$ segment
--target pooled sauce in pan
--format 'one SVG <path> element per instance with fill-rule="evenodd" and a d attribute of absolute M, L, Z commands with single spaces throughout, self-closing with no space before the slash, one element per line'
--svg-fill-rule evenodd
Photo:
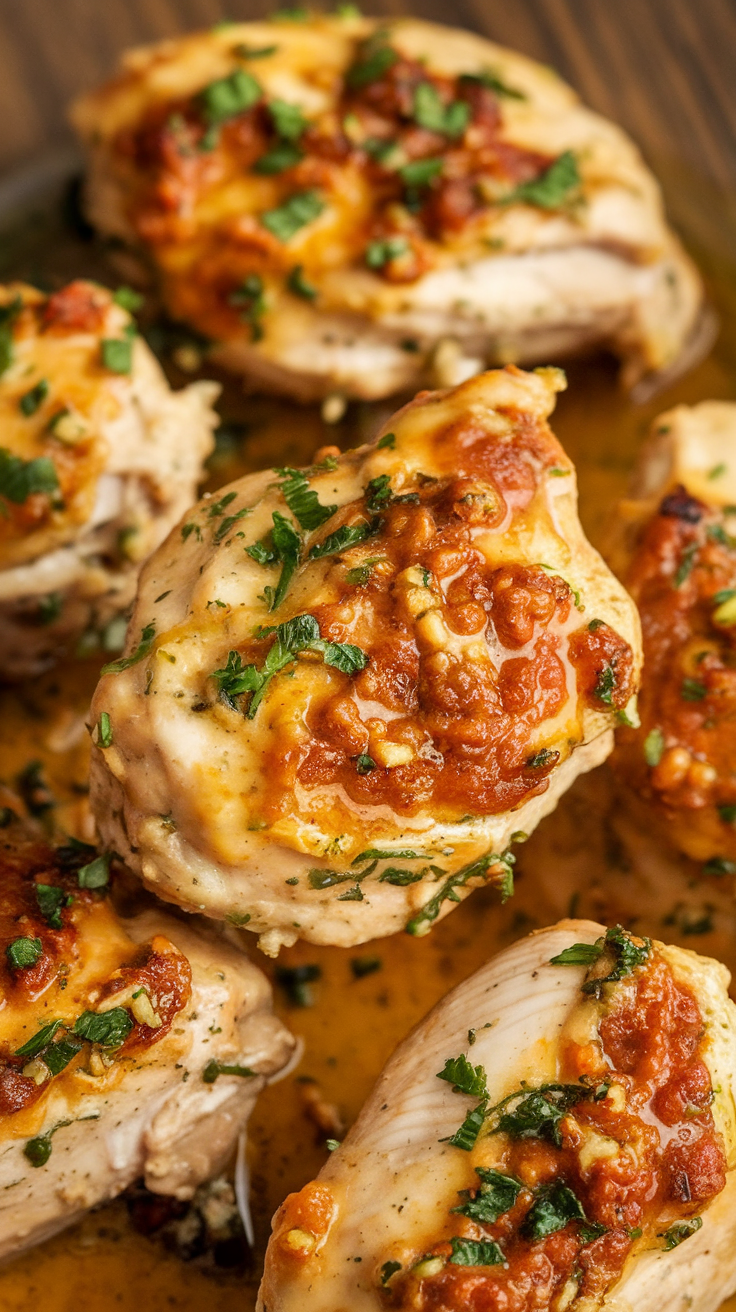
<path fill-rule="evenodd" d="M 290 1076 L 265 1090 L 249 1123 L 251 1202 L 257 1244 L 248 1270 L 184 1262 L 158 1240 L 135 1231 L 121 1199 L 0 1270 L 0 1307 L 7 1312 L 63 1312 L 82 1306 L 98 1312 L 135 1312 L 151 1306 L 190 1312 L 246 1312 L 253 1308 L 271 1216 L 286 1195 L 315 1177 L 327 1155 L 326 1138 L 339 1138 L 356 1116 L 382 1066 L 400 1040 L 440 997 L 513 939 L 569 913 L 614 923 L 713 955 L 735 969 L 736 915 L 731 877 L 702 876 L 696 863 L 666 855 L 650 836 L 638 833 L 615 798 L 614 785 L 606 767 L 580 779 L 519 854 L 517 894 L 502 908 L 492 889 L 478 891 L 422 940 L 401 934 L 351 950 L 296 944 L 273 963 L 257 953 L 252 937 L 242 934 L 248 953 L 275 981 L 277 1007 L 295 1033 L 305 1040 L 305 1055 Z M 645 405 L 635 406 L 618 390 L 613 363 L 602 359 L 569 368 L 570 389 L 558 402 L 553 428 L 578 469 L 582 523 L 595 545 L 614 500 L 623 492 L 637 447 L 655 414 L 677 403 L 736 396 L 734 325 L 708 360 Z M 87 708 L 105 652 L 0 694 L 0 780 L 15 788 L 18 774 L 36 760 L 55 804 L 54 819 L 66 832 L 90 840 L 86 802 Z M 353 444 L 371 435 L 394 406 L 353 406 L 343 422 L 328 429 L 316 411 L 261 399 L 249 400 L 229 385 L 221 409 L 227 420 L 211 465 L 210 489 L 263 466 L 307 463 L 324 443 Z M 0 274 L 60 279 L 88 274 L 114 286 L 117 275 L 100 262 L 99 253 L 62 231 L 56 208 L 43 222 L 17 228 Z M 25 794 L 37 808 L 40 800 L 26 778 Z"/>

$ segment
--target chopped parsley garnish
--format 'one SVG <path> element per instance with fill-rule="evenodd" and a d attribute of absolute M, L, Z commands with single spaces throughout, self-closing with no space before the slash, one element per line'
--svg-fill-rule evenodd
<path fill-rule="evenodd" d="M 44 625 L 48 625 L 54 623 L 60 616 L 63 609 L 63 595 L 59 592 L 52 592 L 40 598 L 38 604 L 38 614 L 39 622 Z"/>
<path fill-rule="evenodd" d="M 681 685 L 681 696 L 683 700 L 694 702 L 702 701 L 707 696 L 707 687 L 702 681 L 692 678 L 684 678 Z"/>
<path fill-rule="evenodd" d="M 436 87 L 431 82 L 421 82 L 414 92 L 413 115 L 415 122 L 425 129 L 451 137 L 458 137 L 464 132 L 470 117 L 470 106 L 465 101 L 454 101 L 445 106 Z"/>
<path fill-rule="evenodd" d="M 357 58 L 348 71 L 346 77 L 346 85 L 353 90 L 358 90 L 382 78 L 385 74 L 399 59 L 398 53 L 385 42 L 385 36 L 379 32 L 361 44 Z"/>
<path fill-rule="evenodd" d="M 718 812 L 720 817 L 723 822 L 732 825 L 736 824 L 736 804 L 724 804 L 717 807 Z"/>
<path fill-rule="evenodd" d="M 449 1259 L 449 1263 L 454 1265 L 480 1267 L 500 1265 L 506 1261 L 502 1250 L 494 1240 L 483 1240 L 477 1241 L 453 1236 L 450 1241 L 452 1248 L 452 1254 Z"/>
<path fill-rule="evenodd" d="M 503 204 L 523 202 L 544 209 L 557 209 L 570 199 L 580 186 L 581 180 L 574 151 L 566 150 L 537 178 L 520 184 L 509 194 L 503 198 Z"/>
<path fill-rule="evenodd" d="M 322 973 L 319 965 L 311 963 L 293 967 L 276 967 L 276 980 L 286 993 L 288 999 L 292 1005 L 299 1007 L 309 1007 L 313 1005 L 313 996 L 309 985 L 319 979 Z"/>
<path fill-rule="evenodd" d="M 550 965 L 590 965 L 606 956 L 611 967 L 608 974 L 583 982 L 582 991 L 600 998 L 604 984 L 620 981 L 646 962 L 652 950 L 651 939 L 642 936 L 640 943 L 627 931 L 619 925 L 607 930 L 605 935 L 593 944 L 576 943 L 552 959 Z"/>
<path fill-rule="evenodd" d="M 368 848 L 355 857 L 351 863 L 353 866 L 370 861 L 376 861 L 389 859 L 396 860 L 420 860 L 427 859 L 427 854 L 413 849 L 398 849 Z"/>
<path fill-rule="evenodd" d="M 83 1047 L 82 1040 L 72 1035 L 67 1035 L 66 1037 L 50 1044 L 42 1053 L 42 1059 L 53 1077 L 60 1074 Z"/>
<path fill-rule="evenodd" d="M 522 1228 L 523 1233 L 533 1240 L 542 1239 L 561 1230 L 572 1221 L 587 1221 L 582 1204 L 570 1187 L 561 1181 L 556 1181 L 550 1184 L 540 1187 L 536 1192 L 535 1200 L 525 1218 Z"/>
<path fill-rule="evenodd" d="M 213 672 L 212 677 L 218 682 L 221 697 L 236 710 L 235 699 L 247 692 L 253 693 L 246 714 L 247 719 L 253 718 L 272 678 L 293 661 L 300 652 L 310 650 L 322 655 L 324 663 L 350 675 L 364 668 L 368 659 L 361 649 L 351 644 L 334 643 L 320 637 L 319 625 L 313 616 L 306 614 L 297 616 L 279 625 L 257 630 L 256 635 L 259 639 L 275 634 L 275 639 L 260 669 L 254 665 L 244 665 L 238 652 L 231 651 L 225 668 Z"/>
<path fill-rule="evenodd" d="M 312 301 L 315 300 L 318 294 L 317 290 L 313 285 L 309 283 L 304 274 L 302 265 L 298 264 L 291 269 L 287 279 L 287 288 L 294 294 L 304 299 Z"/>
<path fill-rule="evenodd" d="M 128 1011 L 122 1007 L 117 1007 L 105 1012 L 96 1012 L 86 1011 L 77 1018 L 73 1028 L 74 1034 L 105 1047 L 115 1048 L 121 1046 L 133 1028 L 134 1023 Z"/>
<path fill-rule="evenodd" d="M 476 74 L 460 74 L 460 82 L 474 83 L 482 86 L 497 96 L 525 101 L 528 97 L 522 92 L 507 85 L 499 75 L 491 70 L 486 70 Z"/>
<path fill-rule="evenodd" d="M 29 1040 L 15 1051 L 15 1055 L 30 1058 L 38 1056 L 52 1041 L 63 1024 L 62 1020 L 58 1019 L 45 1025 Z"/>
<path fill-rule="evenodd" d="M 614 690 L 616 689 L 617 683 L 615 671 L 612 665 L 608 664 L 598 673 L 596 683 L 593 690 L 593 695 L 603 704 L 609 706 L 613 704 L 612 700 Z"/>
<path fill-rule="evenodd" d="M 677 570 L 674 576 L 674 586 L 679 589 L 687 579 L 692 571 L 699 546 L 699 542 L 692 542 L 683 550 Z"/>
<path fill-rule="evenodd" d="M 485 878 L 488 870 L 495 866 L 501 866 L 501 873 L 498 883 L 504 902 L 513 892 L 513 867 L 516 857 L 507 849 L 503 854 L 492 853 L 478 859 L 450 876 L 444 881 L 439 890 L 406 925 L 407 932 L 414 936 L 423 936 L 430 931 L 432 923 L 436 920 L 445 901 L 460 902 L 456 890 L 476 878 Z"/>
<path fill-rule="evenodd" d="M 704 863 L 703 868 L 703 873 L 718 876 L 736 874 L 736 862 L 724 857 L 715 856 L 711 858 Z"/>
<path fill-rule="evenodd" d="M 373 525 L 365 521 L 355 525 L 344 525 L 330 534 L 322 542 L 312 547 L 309 553 L 310 559 L 315 559 L 345 551 L 361 542 L 373 532 Z"/>
<path fill-rule="evenodd" d="M 202 1073 L 202 1079 L 205 1084 L 213 1084 L 220 1075 L 226 1075 L 244 1077 L 255 1077 L 257 1073 L 248 1067 L 223 1063 L 218 1060 L 213 1058 L 204 1067 Z"/>
<path fill-rule="evenodd" d="M 289 467 L 282 467 L 275 470 L 280 476 L 280 489 L 289 508 L 301 527 L 309 532 L 317 529 L 337 511 L 337 505 L 326 506 L 320 503 L 317 493 L 309 487 L 309 478 L 300 470 Z"/>
<path fill-rule="evenodd" d="M 376 445 L 376 449 L 394 449 L 396 444 L 396 436 L 392 431 L 383 435 L 378 441 Z"/>
<path fill-rule="evenodd" d="M 462 1053 L 458 1058 L 447 1059 L 443 1070 L 437 1073 L 437 1078 L 444 1080 L 452 1085 L 453 1091 L 480 1098 L 487 1098 L 488 1094 L 485 1069 L 480 1065 L 473 1067 Z"/>
<path fill-rule="evenodd" d="M 403 166 L 399 170 L 400 177 L 407 186 L 415 188 L 427 187 L 442 171 L 444 162 L 442 158 L 426 158 L 412 161 Z"/>
<path fill-rule="evenodd" d="M 100 715 L 98 723 L 98 744 L 103 748 L 108 748 L 112 745 L 113 737 L 111 722 L 109 713 L 103 711 Z"/>
<path fill-rule="evenodd" d="M 417 871 L 408 870 L 390 866 L 384 869 L 378 877 L 379 882 L 385 882 L 393 886 L 405 887 L 422 880 L 429 869 L 428 867 Z"/>
<path fill-rule="evenodd" d="M 145 298 L 142 294 L 127 286 L 121 286 L 113 292 L 113 301 L 122 308 L 131 313 L 135 313 L 142 308 Z"/>
<path fill-rule="evenodd" d="M 475 1221 L 486 1224 L 493 1224 L 514 1206 L 523 1186 L 516 1178 L 492 1169 L 480 1167 L 475 1170 L 480 1182 L 479 1189 L 472 1191 L 460 1190 L 460 1196 L 466 1200 L 460 1205 L 452 1209 L 453 1213 L 459 1213 Z"/>
<path fill-rule="evenodd" d="M 380 958 L 374 957 L 357 957 L 351 959 L 350 964 L 352 973 L 355 979 L 361 979 L 382 969 L 382 962 Z"/>
<path fill-rule="evenodd" d="M 272 513 L 273 526 L 270 536 L 270 543 L 264 540 L 257 542 L 246 548 L 246 552 L 259 563 L 266 566 L 277 563 L 281 563 L 282 569 L 276 588 L 266 587 L 264 593 L 270 611 L 277 609 L 284 600 L 294 574 L 299 564 L 302 546 L 302 538 L 290 520 L 277 512 Z"/>
<path fill-rule="evenodd" d="M 19 402 L 19 409 L 24 416 L 29 417 L 36 413 L 48 395 L 49 387 L 47 380 L 43 378 L 32 388 L 21 396 Z"/>
<path fill-rule="evenodd" d="M 48 495 L 59 490 L 59 483 L 55 463 L 48 457 L 37 457 L 27 461 L 4 448 L 0 447 L 0 497 L 14 504 L 24 504 L 31 495 L 40 493 Z"/>
<path fill-rule="evenodd" d="M 228 298 L 229 304 L 240 309 L 240 320 L 249 326 L 251 331 L 251 341 L 256 342 L 262 340 L 263 336 L 262 320 L 266 310 L 266 303 L 264 293 L 264 286 L 262 278 L 256 274 L 251 274 L 246 277 L 238 288 L 231 292 Z"/>
<path fill-rule="evenodd" d="M 229 516 L 225 517 L 215 530 L 213 534 L 213 540 L 215 544 L 219 544 L 233 526 L 252 511 L 252 507 L 246 506 Z"/>
<path fill-rule="evenodd" d="M 402 1264 L 397 1261 L 388 1261 L 382 1265 L 380 1273 L 380 1281 L 382 1286 L 386 1285 L 393 1275 L 402 1269 Z"/>
<path fill-rule="evenodd" d="M 695 1217 L 674 1224 L 659 1236 L 664 1239 L 664 1251 L 671 1251 L 702 1228 L 703 1222 L 701 1217 Z"/>
<path fill-rule="evenodd" d="M 130 336 L 121 339 L 111 338 L 101 340 L 101 356 L 103 367 L 111 372 L 122 375 L 129 374 L 132 368 L 132 362 L 133 342 Z"/>
<path fill-rule="evenodd" d="M 368 509 L 373 512 L 382 509 L 393 497 L 389 475 L 384 474 L 371 479 L 365 489 L 366 500 Z"/>
<path fill-rule="evenodd" d="M 204 88 L 199 97 L 204 120 L 211 127 L 217 127 L 240 114 L 249 111 L 262 97 L 262 90 L 257 80 L 245 70 L 237 69 L 230 76 L 214 81 Z"/>
<path fill-rule="evenodd" d="M 150 654 L 155 636 L 155 623 L 151 622 L 142 629 L 140 641 L 130 656 L 121 658 L 102 667 L 101 674 L 118 673 L 123 671 L 138 663 Z"/>
<path fill-rule="evenodd" d="M 279 141 L 255 162 L 253 166 L 253 171 L 262 175 L 275 175 L 290 169 L 300 162 L 303 157 L 303 152 L 296 143 L 289 141 Z"/>
<path fill-rule="evenodd" d="M 559 758 L 559 752 L 544 748 L 525 760 L 525 767 L 532 768 L 536 769 L 545 767 L 554 764 Z"/>
<path fill-rule="evenodd" d="M 6 949 L 6 956 L 11 966 L 15 969 L 24 969 L 36 965 L 43 955 L 43 947 L 42 942 L 39 938 L 19 937 L 9 944 Z"/>
<path fill-rule="evenodd" d="M 72 1124 L 72 1120 L 63 1120 L 46 1133 L 28 1140 L 23 1149 L 24 1154 L 33 1167 L 40 1168 L 48 1162 L 52 1151 L 52 1136 L 60 1129 Z"/>
<path fill-rule="evenodd" d="M 451 1145 L 465 1151 L 471 1151 L 475 1144 L 485 1121 L 486 1103 L 482 1101 L 478 1106 L 469 1112 L 459 1128 L 448 1140 Z"/>
<path fill-rule="evenodd" d="M 375 240 L 369 243 L 366 249 L 365 258 L 367 266 L 372 269 L 381 269 L 389 262 L 408 253 L 410 246 L 408 239 L 402 236 L 393 236 L 388 238 Z"/>
<path fill-rule="evenodd" d="M 491 1133 L 504 1133 L 514 1140 L 545 1139 L 559 1148 L 562 1144 L 560 1122 L 577 1103 L 592 1096 L 592 1090 L 580 1084 L 561 1084 L 553 1083 L 540 1086 L 536 1091 L 524 1088 L 510 1095 L 488 1113 L 499 1113 Z"/>
<path fill-rule="evenodd" d="M 294 141 L 298 139 L 307 127 L 307 122 L 299 106 L 279 99 L 274 99 L 268 103 L 267 110 L 278 135 L 285 140 Z"/>
<path fill-rule="evenodd" d="M 355 759 L 356 772 L 360 775 L 364 775 L 373 771 L 376 767 L 375 761 L 368 755 L 364 753 L 359 755 Z"/>
<path fill-rule="evenodd" d="M 70 905 L 73 900 L 62 888 L 41 883 L 37 883 L 35 887 L 36 897 L 41 914 L 50 928 L 58 930 L 62 929 L 61 908 Z"/>
<path fill-rule="evenodd" d="M 8 369 L 13 357 L 13 323 L 24 307 L 21 296 L 16 296 L 11 302 L 0 307 L 0 376 Z"/>
<path fill-rule="evenodd" d="M 649 767 L 654 767 L 658 765 L 664 752 L 665 746 L 664 734 L 660 728 L 654 727 L 647 735 L 644 741 L 643 750 L 646 763 Z"/>
<path fill-rule="evenodd" d="M 304 192 L 296 193 L 280 206 L 260 214 L 261 223 L 280 241 L 286 243 L 300 230 L 319 216 L 325 207 L 324 203 L 315 190 L 309 190 Z"/>
<path fill-rule="evenodd" d="M 109 855 L 103 854 L 92 861 L 80 867 L 77 872 L 77 876 L 79 887 L 92 890 L 106 887 L 109 883 Z"/>
<path fill-rule="evenodd" d="M 264 47 L 257 47 L 251 48 L 242 43 L 235 48 L 235 53 L 239 58 L 246 59 L 259 59 L 272 56 L 279 50 L 278 44 Z"/>

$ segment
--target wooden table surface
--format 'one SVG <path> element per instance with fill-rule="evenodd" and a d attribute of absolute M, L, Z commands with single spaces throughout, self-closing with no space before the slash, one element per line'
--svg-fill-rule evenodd
<path fill-rule="evenodd" d="M 454 0 L 371 0 L 368 11 L 384 14 L 406 12 L 469 27 L 554 65 L 596 109 L 620 121 L 637 139 L 662 177 L 676 219 L 683 176 L 702 179 L 704 190 L 693 200 L 707 229 L 707 211 L 736 189 L 736 0 Z M 64 111 L 70 99 L 111 73 L 122 49 L 224 19 L 263 17 L 278 5 L 267 0 L 0 0 L 0 170 L 4 171 L 69 138 Z"/>

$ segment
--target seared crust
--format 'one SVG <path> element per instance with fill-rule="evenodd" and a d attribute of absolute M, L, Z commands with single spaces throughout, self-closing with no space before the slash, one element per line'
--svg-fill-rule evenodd
<path fill-rule="evenodd" d="M 577 516 L 574 470 L 545 422 L 563 380 L 556 370 L 529 375 L 512 368 L 483 375 L 450 392 L 421 395 L 393 418 L 376 444 L 326 461 L 301 475 L 285 470 L 248 476 L 197 507 L 145 569 L 126 647 L 136 662 L 102 677 L 91 715 L 109 714 L 113 742 L 92 752 L 92 802 L 104 844 L 122 853 L 160 896 L 255 929 L 267 951 L 301 938 L 349 945 L 405 927 L 422 934 L 476 883 L 509 875 L 501 856 L 515 834 L 529 832 L 577 775 L 607 755 L 614 717 L 632 701 L 638 683 L 639 641 L 636 611 L 584 537 Z"/>
<path fill-rule="evenodd" d="M 200 382 L 173 394 L 144 340 L 136 336 L 130 316 L 105 288 L 88 282 L 76 282 L 49 296 L 21 284 L 0 288 L 0 304 L 6 317 L 8 360 L 0 378 L 0 417 L 2 424 L 0 495 L 0 677 L 18 678 L 39 672 L 84 635 L 84 647 L 99 646 L 109 622 L 124 613 L 132 600 L 140 566 L 193 499 L 217 420 L 212 404 L 219 390 L 215 383 Z"/>
<path fill-rule="evenodd" d="M 76 104 L 72 116 L 89 153 L 88 208 L 93 224 L 138 250 L 157 275 L 168 310 L 213 341 L 213 358 L 258 386 L 311 400 L 336 391 L 368 399 L 415 387 L 428 378 L 443 386 L 459 382 L 489 362 L 539 363 L 605 341 L 624 358 L 626 383 L 674 364 L 694 330 L 702 300 L 701 280 L 665 222 L 658 187 L 630 140 L 615 126 L 589 111 L 551 70 L 472 34 L 412 19 L 382 20 L 315 16 L 305 21 L 227 25 L 128 53 L 118 78 Z"/>
<path fill-rule="evenodd" d="M 655 817 L 666 837 L 689 856 L 710 863 L 714 873 L 726 873 L 736 858 L 736 748 L 733 732 L 736 695 L 733 646 L 736 635 L 736 403 L 708 401 L 692 407 L 680 406 L 657 418 L 642 457 L 630 497 L 620 505 L 611 553 L 612 563 L 639 606 L 644 636 L 645 668 L 640 701 L 641 726 L 620 731 L 613 765 L 647 824 Z"/>
<path fill-rule="evenodd" d="M 212 933 L 150 909 L 123 920 L 113 908 L 103 862 L 91 848 L 52 849 L 13 823 L 4 827 L 0 847 L 3 887 L 0 952 L 3 1004 L 0 1028 L 0 1258 L 7 1257 L 63 1228 L 92 1206 L 112 1198 L 141 1175 L 150 1190 L 189 1199 L 197 1185 L 223 1167 L 265 1081 L 287 1063 L 295 1042 L 272 1013 L 269 983 L 237 950 Z M 253 1075 L 218 1074 L 202 1079 L 208 1063 L 252 1070 Z M 85 1028 L 81 1016 L 97 1025 L 115 1019 L 119 1032 Z"/>

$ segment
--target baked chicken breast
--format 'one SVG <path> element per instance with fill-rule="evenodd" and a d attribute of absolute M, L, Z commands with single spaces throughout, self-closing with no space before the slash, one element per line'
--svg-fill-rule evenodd
<path fill-rule="evenodd" d="M 109 1200 L 140 1176 L 151 1191 L 188 1199 L 200 1183 L 223 1167 L 268 1076 L 285 1067 L 295 1042 L 271 1011 L 271 991 L 265 977 L 229 943 L 154 909 L 126 919 L 117 915 L 108 894 L 108 860 L 81 844 L 55 849 L 27 833 L 5 813 L 0 841 L 2 965 L 0 1027 L 0 1258 L 13 1255 L 71 1223 L 93 1205 Z"/>
<path fill-rule="evenodd" d="M 736 868 L 736 660 L 736 403 L 709 401 L 692 407 L 680 406 L 661 416 L 655 423 L 635 482 L 634 495 L 620 507 L 612 562 L 637 603 L 642 621 L 645 661 L 640 704 L 641 726 L 621 730 L 614 761 L 617 772 L 637 801 L 683 851 L 719 874 Z"/>
<path fill-rule="evenodd" d="M 81 640 L 82 650 L 111 644 L 108 626 L 127 609 L 133 597 L 140 566 L 193 500 L 218 419 L 211 405 L 219 391 L 217 384 L 201 381 L 173 394 L 151 352 L 136 332 L 122 292 L 116 295 L 91 282 L 77 281 L 48 296 L 22 283 L 0 288 L 0 678 L 33 676 Z"/>
<path fill-rule="evenodd" d="M 713 1312 L 736 1285 L 736 1123 L 734 1111 L 736 1011 L 727 994 L 729 975 L 723 965 L 689 952 L 584 921 L 567 921 L 533 935 L 505 951 L 444 999 L 395 1052 L 351 1131 L 314 1181 L 288 1198 L 275 1216 L 259 1301 L 260 1312 L 349 1312 L 390 1308 L 450 1312 L 662 1312 Z"/>
<path fill-rule="evenodd" d="M 287 15 L 282 22 L 229 24 L 127 53 L 119 77 L 77 103 L 72 116 L 90 156 L 86 206 L 93 225 L 139 252 L 160 285 L 167 311 L 212 342 L 211 358 L 260 387 L 310 400 L 334 393 L 374 399 L 429 382 L 456 385 L 490 363 L 544 363 L 601 342 L 623 357 L 625 383 L 675 365 L 693 333 L 703 299 L 699 276 L 666 224 L 658 185 L 621 129 L 588 110 L 551 70 L 470 33 L 412 19 Z"/>
<path fill-rule="evenodd" d="M 546 423 L 564 376 L 552 369 L 526 375 L 513 366 L 478 376 L 452 391 L 421 394 L 393 417 L 375 442 L 341 456 L 328 455 L 306 470 L 278 469 L 247 476 L 198 504 L 145 568 L 123 658 L 104 672 L 93 699 L 92 804 L 104 846 L 121 854 L 159 896 L 254 929 L 267 953 L 296 940 L 349 945 L 406 928 L 421 935 L 477 884 L 490 880 L 510 891 L 509 843 L 529 832 L 575 778 L 608 755 L 615 720 L 634 699 L 640 658 L 635 607 L 584 537 L 578 520 L 574 469 Z"/>

